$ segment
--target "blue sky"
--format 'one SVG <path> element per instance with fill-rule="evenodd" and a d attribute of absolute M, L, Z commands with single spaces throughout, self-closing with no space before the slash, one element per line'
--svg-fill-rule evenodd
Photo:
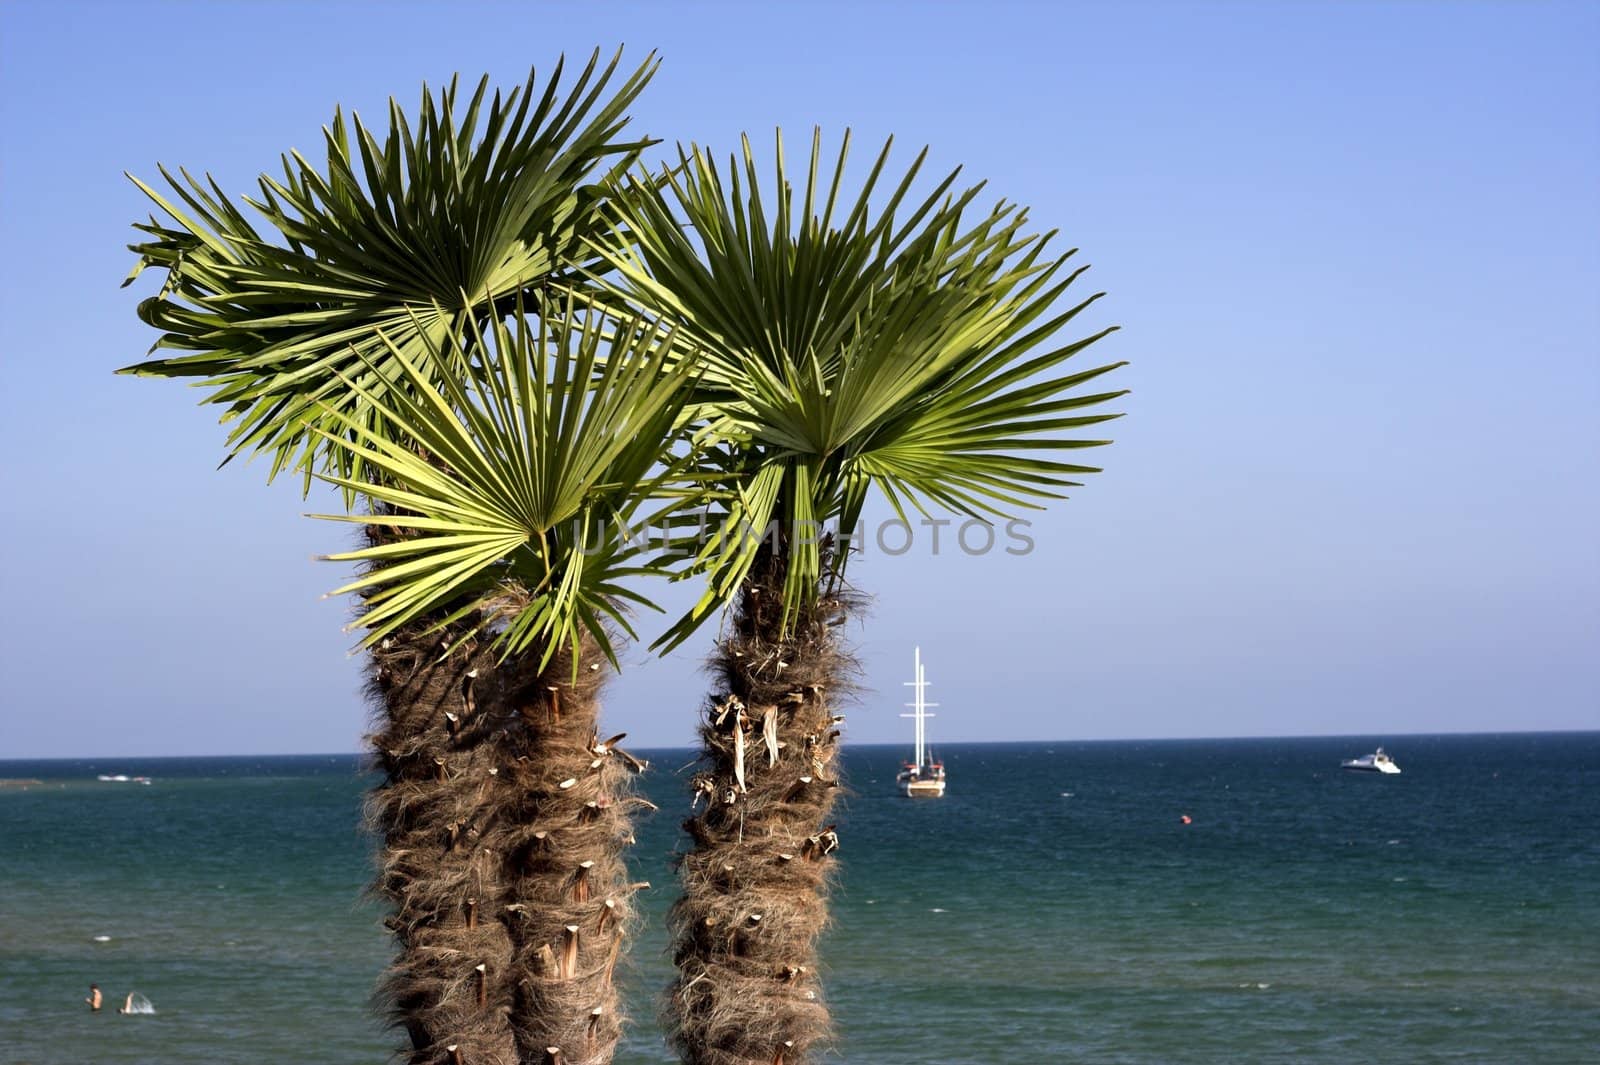
<path fill-rule="evenodd" d="M 1600 7 L 1580 4 L 857 4 L 9 5 L 0 8 L 0 435 L 6 457 L 0 515 L 0 757 L 354 750 L 365 724 L 344 603 L 321 599 L 341 571 L 312 557 L 347 545 L 341 528 L 308 521 L 293 485 L 265 486 L 261 464 L 216 470 L 222 433 L 182 385 L 112 377 L 154 339 L 132 312 L 145 287 L 120 291 L 132 222 L 147 210 L 122 171 L 152 177 L 157 161 L 209 171 L 238 193 L 291 146 L 313 150 L 336 102 L 376 116 L 391 93 L 412 107 L 423 82 L 486 73 L 505 86 L 596 46 L 663 53 L 663 67 L 633 113 L 638 131 L 730 149 L 739 134 L 854 129 L 860 152 L 893 132 L 905 163 L 925 143 L 935 170 L 962 164 L 1094 264 L 1086 283 L 1109 291 L 1092 325 L 1123 325 L 1101 353 L 1132 361 L 1118 376 L 1132 390 L 1100 476 L 1034 524 L 1031 554 L 866 556 L 854 576 L 877 600 L 856 639 L 868 690 L 847 728 L 856 742 L 910 740 L 898 708 L 919 642 L 942 710 L 932 734 L 946 740 L 1345 733 L 1600 727 L 1600 55 Z M 663 662 L 633 651 L 608 700 L 607 718 L 643 745 L 688 743 L 710 635 Z"/>

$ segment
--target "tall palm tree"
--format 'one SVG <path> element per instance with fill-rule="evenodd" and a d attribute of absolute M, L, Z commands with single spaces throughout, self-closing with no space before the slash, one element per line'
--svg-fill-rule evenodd
<path fill-rule="evenodd" d="M 601 733 L 597 695 L 614 658 L 613 632 L 634 635 L 623 607 L 650 604 L 632 584 L 665 572 L 678 556 L 623 530 L 670 528 L 700 497 L 677 471 L 694 453 L 677 448 L 691 362 L 676 358 L 670 335 L 575 312 L 570 303 L 557 329 L 517 308 L 483 334 L 456 335 L 429 356 L 433 370 L 391 351 L 408 386 L 382 395 L 352 381 L 350 387 L 370 403 L 372 422 L 344 415 L 342 433 L 323 430 L 328 445 L 378 475 L 365 482 L 328 474 L 326 479 L 371 501 L 367 513 L 322 516 L 387 528 L 383 542 L 330 557 L 363 565 L 363 573 L 340 590 L 363 598 L 362 626 L 385 693 L 409 692 L 374 739 L 387 778 L 373 804 L 385 843 L 379 885 L 397 909 L 390 921 L 403 949 L 387 988 L 401 1018 L 427 1034 L 413 1059 L 584 1064 L 610 1062 L 620 1031 L 614 973 L 630 912 L 625 852 L 632 800 L 622 779 L 640 764 Z M 425 664 L 393 639 L 425 625 L 434 639 Z M 439 370 L 461 360 L 477 368 L 464 382 Z"/>
<path fill-rule="evenodd" d="M 1057 308 L 1057 300 L 1083 270 L 1066 270 L 1071 253 L 1045 256 L 1047 238 L 1025 234 L 1026 213 L 1003 203 L 971 220 L 980 185 L 953 194 L 954 172 L 921 198 L 909 200 L 923 157 L 890 189 L 878 192 L 890 148 L 886 145 L 852 199 L 843 187 L 847 136 L 828 178 L 815 136 L 797 210 L 779 137 L 769 194 L 748 143 L 723 172 L 705 150 L 693 149 L 658 180 L 639 176 L 612 202 L 628 241 L 613 241 L 607 299 L 675 324 L 703 360 L 697 401 L 709 411 L 710 463 L 738 486 L 697 562 L 708 577 L 706 594 L 664 639 L 671 646 L 731 600 L 734 610 L 713 655 L 714 687 L 700 725 L 703 769 L 693 780 L 695 812 L 685 825 L 692 844 L 681 865 L 683 894 L 670 914 L 677 974 L 664 1015 L 682 1060 L 694 1065 L 799 1065 L 830 1032 L 815 943 L 827 919 L 827 887 L 839 841 L 830 813 L 837 790 L 838 705 L 854 665 L 839 630 L 857 603 L 843 579 L 851 553 L 836 533 L 852 534 L 873 491 L 881 491 L 902 519 L 929 506 L 984 519 L 1013 515 L 1059 495 L 1093 469 L 1055 455 L 1107 442 L 1062 435 L 1117 416 L 1083 411 L 1123 394 L 1081 390 L 1121 362 L 1066 373 L 1061 365 L 1113 330 L 1064 343 L 1051 339 L 1100 295 Z"/>
<path fill-rule="evenodd" d="M 392 1016 L 409 1032 L 413 1063 L 542 1061 L 555 1046 L 569 1063 L 609 1061 L 618 1026 L 609 967 L 627 911 L 625 874 L 614 850 L 627 831 L 614 742 L 600 742 L 592 717 L 624 588 L 616 581 L 658 563 L 622 554 L 572 555 L 557 514 L 626 513 L 655 490 L 636 485 L 642 451 L 666 446 L 680 378 L 659 360 L 660 337 L 577 311 L 569 294 L 599 261 L 591 246 L 607 229 L 600 211 L 610 178 L 633 164 L 647 141 L 623 139 L 624 113 L 655 70 L 654 57 L 624 77 L 596 54 L 564 93 L 561 64 L 549 79 L 489 97 L 487 79 L 463 99 L 455 83 L 423 99 L 412 120 L 391 102 L 387 132 L 335 112 L 321 170 L 296 151 L 284 157 L 282 178 L 262 177 L 251 220 L 213 181 L 164 171 L 167 192 L 139 183 L 163 214 L 140 226 L 139 265 L 165 271 L 161 292 L 140 304 L 140 317 L 163 332 L 150 358 L 123 372 L 198 379 L 229 425 L 228 456 L 266 454 L 271 472 L 330 477 L 362 521 L 367 545 L 352 556 L 369 568 L 361 581 L 376 723 L 372 748 L 384 775 L 368 808 L 385 847 L 376 890 L 391 903 L 398 954 L 385 988 Z M 639 449 L 613 453 L 590 438 L 608 431 L 638 435 Z M 474 502 L 459 484 L 500 475 Z M 474 442 L 449 436 L 448 411 Z M 529 558 L 539 559 L 541 580 L 527 577 Z"/>

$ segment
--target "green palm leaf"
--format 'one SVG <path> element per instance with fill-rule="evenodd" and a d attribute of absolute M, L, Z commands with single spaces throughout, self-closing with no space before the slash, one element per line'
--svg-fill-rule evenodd
<path fill-rule="evenodd" d="M 229 456 L 265 452 L 272 456 L 271 476 L 296 465 L 308 479 L 323 457 L 335 459 L 343 479 L 365 482 L 373 476 L 361 451 L 322 450 L 328 432 L 378 431 L 385 423 L 375 402 L 395 386 L 433 385 L 466 369 L 449 337 L 504 312 L 518 296 L 537 306 L 546 286 L 571 278 L 597 261 L 589 245 L 604 224 L 599 208 L 609 179 L 631 164 L 648 141 L 620 139 L 627 109 L 656 69 L 654 56 L 627 77 L 617 77 L 620 52 L 603 67 L 597 51 L 563 96 L 561 62 L 541 90 L 534 74 L 526 85 L 489 98 L 487 78 L 463 101 L 454 80 L 436 96 L 425 90 L 414 122 L 391 100 L 386 131 L 378 134 L 357 116 L 338 112 L 325 132 L 322 168 L 295 151 L 284 158 L 282 177 L 262 176 L 257 197 L 247 200 L 264 224 L 254 224 L 212 180 L 161 169 L 167 193 L 134 179 L 167 218 L 136 226 L 150 238 L 130 247 L 140 257 L 128 281 L 150 265 L 167 271 L 161 291 L 141 304 L 140 317 L 164 332 L 152 351 L 173 352 L 128 367 L 123 373 L 200 379 L 210 402 L 226 407 Z M 405 364 L 430 375 L 414 381 Z"/>
<path fill-rule="evenodd" d="M 378 475 L 369 482 L 329 473 L 321 477 L 378 505 L 368 514 L 316 515 L 328 520 L 388 526 L 390 542 L 328 557 L 363 565 L 362 574 L 333 593 L 361 595 L 366 645 L 419 618 L 435 619 L 435 629 L 472 617 L 474 631 L 488 630 L 507 656 L 539 647 L 545 665 L 563 645 L 575 649 L 586 631 L 614 658 L 608 631 L 614 626 L 633 636 L 625 605 L 654 606 L 630 587 L 635 578 L 667 571 L 678 557 L 656 544 L 619 535 L 619 529 L 662 528 L 703 502 L 704 493 L 682 473 L 694 454 L 681 448 L 681 405 L 692 385 L 692 362 L 673 357 L 674 335 L 659 325 L 612 322 L 583 312 L 568 298 L 558 329 L 517 301 L 507 320 L 462 327 L 415 358 L 381 336 L 402 385 L 380 393 L 352 378 L 344 383 L 367 403 L 371 419 L 328 407 L 332 427 L 313 428 L 344 469 L 359 465 Z M 466 364 L 475 372 L 459 379 L 445 368 Z"/>
<path fill-rule="evenodd" d="M 1082 412 L 1125 393 L 1080 390 L 1121 362 L 1066 373 L 1062 365 L 1114 329 L 1062 343 L 1053 339 L 1101 294 L 1057 308 L 1082 271 L 1065 269 L 1073 252 L 1047 255 L 1051 234 L 1028 234 L 1026 212 L 1003 202 L 984 212 L 974 207 L 982 185 L 953 192 L 958 173 L 948 174 L 925 197 L 910 196 L 924 157 L 919 156 L 885 196 L 880 190 L 889 152 L 886 144 L 853 196 L 843 182 L 848 136 L 831 168 L 823 168 L 820 135 L 814 135 L 798 211 L 779 136 L 770 182 L 758 170 L 749 141 L 724 170 L 701 148 L 680 153 L 678 166 L 657 179 L 632 174 L 611 201 L 613 238 L 596 244 L 612 270 L 596 279 L 605 301 L 674 323 L 705 365 L 696 399 L 729 454 L 719 470 L 741 486 L 721 508 L 722 531 L 706 543 L 696 561 L 708 580 L 705 595 L 661 641 L 675 646 L 730 598 L 758 557 L 757 537 L 777 518 L 786 555 L 785 603 L 791 615 L 819 592 L 824 550 L 806 531 L 823 522 L 853 527 L 874 487 L 901 513 L 931 506 L 986 519 L 1013 516 L 1060 494 L 1095 469 L 1054 456 L 1108 441 L 1074 435 L 1118 415 Z M 849 552 L 837 552 L 832 563 L 842 573 Z"/>

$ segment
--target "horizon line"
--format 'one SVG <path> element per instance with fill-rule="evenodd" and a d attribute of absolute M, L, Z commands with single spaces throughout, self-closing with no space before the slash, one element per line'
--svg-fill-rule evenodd
<path fill-rule="evenodd" d="M 1441 731 L 1379 733 L 1373 732 L 1229 735 L 1210 735 L 992 740 L 955 740 L 942 742 L 939 746 L 997 746 L 1060 743 L 1072 744 L 1211 741 L 1345 739 L 1369 739 L 1380 735 L 1401 738 L 1461 736 L 1563 735 L 1600 733 L 1600 728 L 1567 728 Z M 270 758 L 360 757 L 372 753 L 364 750 L 347 751 L 261 752 L 218 752 L 187 754 L 103 754 L 0 757 L 0 764 L 12 762 L 84 761 L 109 759 Z M 840 746 L 846 748 L 898 748 L 906 745 L 901 741 L 869 742 L 845 741 Z M 695 751 L 695 745 L 675 746 L 642 745 L 633 749 L 644 751 Z"/>

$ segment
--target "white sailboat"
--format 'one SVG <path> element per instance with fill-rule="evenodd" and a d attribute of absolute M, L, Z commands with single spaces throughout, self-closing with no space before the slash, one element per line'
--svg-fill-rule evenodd
<path fill-rule="evenodd" d="M 925 691 L 928 685 L 918 646 L 915 653 L 915 679 L 904 684 L 915 689 L 915 701 L 904 705 L 912 708 L 914 712 L 899 715 L 915 719 L 915 756 L 913 761 L 905 763 L 897 778 L 902 794 L 911 797 L 941 797 L 946 789 L 945 769 L 941 763 L 933 760 L 926 747 L 926 718 L 936 716 L 927 712 L 928 708 L 939 704 L 926 702 Z"/>

